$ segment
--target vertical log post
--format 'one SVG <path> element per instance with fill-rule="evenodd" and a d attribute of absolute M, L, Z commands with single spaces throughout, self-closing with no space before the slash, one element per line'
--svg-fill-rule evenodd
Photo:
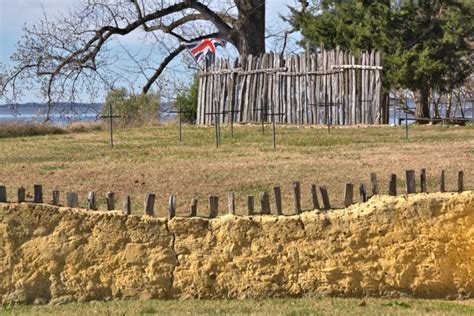
<path fill-rule="evenodd" d="M 427 192 L 426 181 L 426 169 L 422 168 L 420 172 L 420 192 L 423 193 Z"/>
<path fill-rule="evenodd" d="M 440 192 L 445 192 L 445 172 L 443 169 L 440 174 L 440 189 L 439 187 Z"/>
<path fill-rule="evenodd" d="M 114 202 L 115 196 L 113 192 L 108 192 L 106 196 L 107 211 L 108 210 L 114 210 L 115 208 Z"/>
<path fill-rule="evenodd" d="M 267 192 L 261 192 L 260 194 L 261 212 L 262 215 L 267 215 L 271 214 L 270 202 L 269 195 Z"/>
<path fill-rule="evenodd" d="M 312 184 L 311 187 L 311 193 L 313 208 L 313 210 L 319 210 L 320 208 L 320 206 L 317 194 L 317 188 L 316 184 Z"/>
<path fill-rule="evenodd" d="M 43 203 L 43 196 L 42 189 L 42 185 L 36 184 L 34 186 L 34 203 Z"/>
<path fill-rule="evenodd" d="M 296 181 L 294 182 L 293 183 L 294 201 L 295 214 L 298 215 L 301 213 L 301 195 L 300 182 Z"/>
<path fill-rule="evenodd" d="M 132 211 L 131 201 L 131 197 L 130 196 L 126 196 L 123 200 L 123 204 L 122 202 L 123 207 L 123 211 L 124 215 L 128 216 L 131 215 Z"/>
<path fill-rule="evenodd" d="M 344 206 L 346 207 L 350 206 L 353 202 L 353 184 L 351 183 L 346 183 L 345 187 L 344 200 Z"/>
<path fill-rule="evenodd" d="M 363 203 L 367 201 L 367 194 L 366 190 L 365 185 L 361 183 L 359 189 L 359 196 L 360 194 L 359 200 L 362 204 Z"/>
<path fill-rule="evenodd" d="M 0 185 L 0 203 L 4 203 L 7 202 L 7 198 L 6 187 L 2 185 Z"/>
<path fill-rule="evenodd" d="M 247 201 L 248 211 L 248 215 L 251 216 L 255 214 L 254 207 L 254 196 L 248 196 Z"/>
<path fill-rule="evenodd" d="M 371 182 L 371 191 L 372 195 L 378 195 L 379 193 L 378 183 L 377 179 L 377 175 L 376 173 L 372 173 L 370 174 Z"/>
<path fill-rule="evenodd" d="M 191 201 L 191 211 L 190 216 L 193 217 L 197 216 L 197 209 L 198 203 L 198 199 L 194 198 Z"/>
<path fill-rule="evenodd" d="M 391 174 L 389 181 L 389 187 L 388 194 L 391 196 L 396 196 L 397 194 L 397 178 L 396 174 Z"/>
<path fill-rule="evenodd" d="M 87 202 L 87 209 L 93 210 L 97 210 L 96 197 L 96 196 L 95 192 L 91 191 L 88 193 Z"/>
<path fill-rule="evenodd" d="M 234 215 L 235 215 L 236 210 L 235 209 L 235 196 L 234 192 L 229 192 L 228 195 L 228 210 L 229 214 Z"/>
<path fill-rule="evenodd" d="M 176 216 L 176 198 L 174 195 L 170 195 L 169 197 L 168 204 L 168 212 L 167 216 L 168 220 L 170 220 Z"/>
<path fill-rule="evenodd" d="M 218 197 L 216 196 L 211 195 L 209 198 L 210 208 L 210 218 L 214 218 L 217 217 L 218 213 Z"/>
<path fill-rule="evenodd" d="M 413 170 L 406 170 L 405 175 L 406 173 L 406 194 L 416 193 L 416 186 L 415 171 Z"/>
<path fill-rule="evenodd" d="M 277 186 L 273 188 L 275 200 L 276 212 L 277 215 L 281 215 L 283 214 L 282 209 L 282 204 L 281 191 L 280 187 Z"/>
<path fill-rule="evenodd" d="M 154 216 L 154 206 L 156 197 L 154 193 L 147 193 L 145 197 L 144 206 L 144 211 L 145 215 Z"/>
<path fill-rule="evenodd" d="M 319 189 L 321 194 L 323 205 L 323 210 L 328 210 L 331 208 L 330 203 L 329 196 L 327 191 L 327 187 L 325 186 L 321 186 Z"/>
<path fill-rule="evenodd" d="M 66 194 L 67 202 L 67 206 L 71 208 L 77 208 L 78 206 L 78 196 L 76 192 L 67 192 Z"/>
<path fill-rule="evenodd" d="M 54 190 L 52 193 L 52 204 L 56 206 L 58 206 L 60 203 L 60 194 L 59 190 Z"/>
<path fill-rule="evenodd" d="M 26 192 L 25 188 L 23 187 L 19 187 L 17 193 L 18 203 L 22 203 L 25 202 Z"/>
<path fill-rule="evenodd" d="M 458 174 L 458 193 L 460 193 L 464 191 L 464 173 L 463 171 L 459 171 Z"/>

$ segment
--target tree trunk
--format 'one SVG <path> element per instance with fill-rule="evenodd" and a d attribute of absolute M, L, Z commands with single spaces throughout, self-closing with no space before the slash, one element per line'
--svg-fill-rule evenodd
<path fill-rule="evenodd" d="M 452 97 L 450 92 L 447 97 L 448 100 L 446 112 L 446 118 L 450 118 L 451 114 L 452 104 Z"/>
<path fill-rule="evenodd" d="M 434 104 L 433 103 L 434 118 L 440 118 L 439 107 L 439 102 L 438 102 Z"/>
<path fill-rule="evenodd" d="M 415 92 L 415 97 L 416 107 L 415 116 L 417 119 L 420 118 L 427 119 L 425 118 L 430 118 L 429 103 L 429 88 L 424 88 Z M 423 121 L 418 122 L 422 124 L 425 123 L 429 123 L 425 121 Z"/>
<path fill-rule="evenodd" d="M 440 92 L 436 98 L 436 93 L 432 93 L 431 98 L 433 101 L 432 100 L 433 117 L 439 119 L 440 117 L 439 108 L 442 96 L 442 95 Z"/>
<path fill-rule="evenodd" d="M 237 6 L 239 18 L 236 24 L 234 33 L 231 36 L 241 55 L 259 55 L 265 53 L 265 0 L 234 0 Z"/>
<path fill-rule="evenodd" d="M 381 99 L 381 105 L 383 113 L 381 124 L 389 124 L 390 118 L 390 100 L 389 98 L 390 96 L 388 92 L 384 92 Z"/>

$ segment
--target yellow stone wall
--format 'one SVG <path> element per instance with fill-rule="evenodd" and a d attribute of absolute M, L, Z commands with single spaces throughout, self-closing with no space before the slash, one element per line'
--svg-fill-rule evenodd
<path fill-rule="evenodd" d="M 354 205 L 346 209 L 327 212 L 308 212 L 298 216 L 263 216 L 243 217 L 227 215 L 216 219 L 194 218 L 176 218 L 170 221 L 157 218 L 122 215 L 118 212 L 92 212 L 39 204 L 0 204 L 0 303 L 56 303 L 76 301 L 119 299 L 184 298 L 231 298 L 327 295 L 346 296 L 397 296 L 404 295 L 427 298 L 474 298 L 474 191 L 460 193 L 421 194 L 395 197 L 375 196 L 368 203 Z"/>

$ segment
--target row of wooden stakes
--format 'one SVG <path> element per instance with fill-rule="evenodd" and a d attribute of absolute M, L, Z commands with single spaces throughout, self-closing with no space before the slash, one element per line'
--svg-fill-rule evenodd
<path fill-rule="evenodd" d="M 261 212 L 255 212 L 255 200 L 254 196 L 248 196 L 247 202 L 248 212 L 248 216 L 260 214 L 264 215 L 271 214 L 270 199 L 268 192 L 261 192 L 259 196 Z M 320 205 L 317 193 L 317 185 L 312 183 L 311 187 L 312 205 L 312 209 L 323 210 L 327 210 L 331 209 L 331 205 L 327 188 L 326 186 L 319 187 L 320 194 L 322 199 L 322 205 Z M 359 189 L 359 202 L 366 202 L 370 194 L 375 195 L 379 194 L 379 187 L 376 173 L 371 173 L 370 177 L 371 181 L 371 189 L 369 193 L 364 184 L 360 184 Z M 414 170 L 405 170 L 405 194 L 417 193 L 416 184 L 416 175 Z M 292 185 L 294 200 L 294 209 L 296 216 L 302 212 L 301 201 L 301 189 L 300 182 L 295 181 Z M 154 216 L 154 210 L 156 195 L 153 193 L 147 193 L 145 197 L 144 206 L 144 213 L 150 216 Z M 354 185 L 346 182 L 344 196 L 344 206 L 347 207 L 354 203 Z M 281 188 L 276 185 L 273 190 L 277 215 L 283 215 L 281 192 Z M 218 196 L 212 195 L 209 198 L 209 218 L 217 217 L 218 213 Z M 77 208 L 79 204 L 78 194 L 75 192 L 66 192 L 66 207 Z M 392 174 L 389 179 L 388 191 L 388 195 L 397 196 L 397 178 L 396 174 Z M 170 195 L 168 205 L 168 212 L 167 217 L 170 219 L 176 216 L 176 196 Z M 43 187 L 37 183 L 34 187 L 33 203 L 43 203 Z M 92 210 L 97 210 L 96 192 L 89 192 L 87 199 L 87 209 Z M 235 204 L 235 196 L 234 192 L 228 192 L 228 212 L 235 215 L 236 211 Z M 131 201 L 131 196 L 126 196 L 123 200 L 123 205 L 122 209 L 125 215 L 130 215 L 132 212 Z M 115 210 L 115 194 L 112 192 L 108 192 L 106 198 L 107 210 Z M 421 168 L 420 177 L 420 188 L 419 192 L 427 192 L 426 177 L 426 170 Z M 457 180 L 458 192 L 464 191 L 464 172 L 459 170 Z M 26 188 L 20 187 L 17 194 L 17 202 L 21 203 L 26 201 Z M 197 212 L 198 200 L 194 197 L 191 202 L 191 206 L 190 217 L 197 216 Z M 52 205 L 60 206 L 60 192 L 56 190 L 52 192 Z M 445 172 L 441 171 L 440 175 L 439 188 L 439 192 L 445 192 Z M 6 186 L 0 185 L 0 202 L 7 202 Z"/>

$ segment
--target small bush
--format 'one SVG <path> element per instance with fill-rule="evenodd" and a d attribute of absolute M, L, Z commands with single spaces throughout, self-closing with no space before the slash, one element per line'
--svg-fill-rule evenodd
<path fill-rule="evenodd" d="M 64 134 L 68 132 L 64 128 L 50 124 L 43 123 L 21 122 L 6 122 L 0 124 L 0 138 L 22 137 L 25 136 L 52 135 L 50 134 Z"/>
<path fill-rule="evenodd" d="M 181 121 L 192 122 L 196 121 L 197 114 L 198 92 L 199 84 L 198 77 L 199 76 L 195 75 L 194 80 L 188 91 L 184 92 L 178 94 L 176 98 L 176 102 L 174 107 L 177 109 L 181 108 L 181 110 L 187 112 L 181 114 Z"/>
<path fill-rule="evenodd" d="M 152 306 L 146 306 L 148 307 L 143 307 L 139 312 L 140 315 L 151 314 L 156 314 L 157 312 L 157 310 Z"/>
<path fill-rule="evenodd" d="M 141 125 L 157 122 L 159 118 L 159 111 L 160 105 L 158 96 L 154 94 L 129 94 L 125 88 L 112 91 L 109 91 L 106 97 L 106 100 L 102 109 L 101 114 L 104 116 L 108 116 L 110 112 L 110 105 L 112 108 L 113 115 L 117 115 L 121 117 L 115 119 L 114 121 L 119 123 L 124 126 L 143 126 Z"/>
<path fill-rule="evenodd" d="M 98 131 L 103 130 L 103 126 L 104 125 L 99 122 L 74 122 L 65 126 L 66 131 L 72 133 L 80 133 L 85 132 Z"/>
<path fill-rule="evenodd" d="M 385 304 L 384 305 L 384 306 L 395 307 L 409 308 L 412 307 L 408 304 L 407 303 L 396 300 L 395 301 L 391 301 Z"/>
<path fill-rule="evenodd" d="M 2 122 L 0 125 L 0 138 L 26 137 L 31 136 L 54 135 L 73 133 L 87 132 L 102 129 L 101 125 L 96 123 L 75 123 L 65 126 L 61 126 L 47 123 L 25 122 Z"/>

